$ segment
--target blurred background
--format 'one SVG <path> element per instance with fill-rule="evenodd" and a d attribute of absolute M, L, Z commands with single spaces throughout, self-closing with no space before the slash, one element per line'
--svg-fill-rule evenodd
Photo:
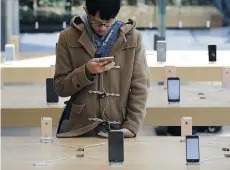
<path fill-rule="evenodd" d="M 137 23 L 137 28 L 143 33 L 144 41 L 147 50 L 154 50 L 154 35 L 164 36 L 167 40 L 167 48 L 170 50 L 206 50 L 208 43 L 214 43 L 218 46 L 218 50 L 225 50 L 229 49 L 230 41 L 230 1 L 228 0 L 143 0 L 122 0 L 122 7 L 118 17 L 121 21 L 126 21 L 130 18 L 135 20 Z M 20 35 L 20 52 L 54 52 L 56 43 L 59 32 L 69 26 L 70 20 L 73 16 L 82 14 L 83 12 L 84 0 L 2 0 L 2 36 L 6 30 L 8 37 L 1 36 L 2 45 L 4 45 L 10 35 Z M 4 29 L 4 22 L 7 27 Z M 174 43 L 176 39 L 177 43 Z"/>

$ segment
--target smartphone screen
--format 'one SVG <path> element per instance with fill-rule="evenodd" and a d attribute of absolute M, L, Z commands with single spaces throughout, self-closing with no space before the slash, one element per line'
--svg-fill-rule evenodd
<path fill-rule="evenodd" d="M 123 132 L 119 131 L 110 131 L 108 137 L 108 146 L 109 158 L 109 162 L 112 163 L 122 163 L 124 160 L 124 137 Z"/>
<path fill-rule="evenodd" d="M 54 88 L 53 82 L 53 78 L 47 78 L 46 81 L 46 99 L 47 103 L 55 103 L 59 102 L 59 98 Z"/>
<path fill-rule="evenodd" d="M 180 100 L 180 79 L 176 77 L 174 78 L 168 78 L 167 82 L 168 96 L 168 102 L 179 102 Z"/>
<path fill-rule="evenodd" d="M 186 161 L 189 162 L 199 162 L 200 158 L 199 143 L 199 137 L 197 136 L 186 136 Z"/>
<path fill-rule="evenodd" d="M 216 45 L 208 45 L 209 59 L 210 62 L 212 62 L 216 61 Z"/>

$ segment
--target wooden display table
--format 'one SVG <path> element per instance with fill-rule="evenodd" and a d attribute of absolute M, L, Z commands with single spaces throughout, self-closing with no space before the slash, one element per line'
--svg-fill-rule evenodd
<path fill-rule="evenodd" d="M 36 169 L 53 170 L 61 170 L 65 169 L 72 170 L 80 169 L 89 170 L 99 170 L 116 169 L 121 168 L 127 170 L 139 170 L 148 169 L 169 170 L 173 169 L 178 170 L 214 170 L 218 169 L 223 170 L 229 170 L 230 164 L 229 158 L 222 158 L 205 161 L 206 159 L 223 156 L 223 153 L 220 147 L 227 147 L 227 137 L 223 137 L 217 141 L 219 143 L 209 144 L 210 140 L 215 138 L 205 137 L 200 137 L 200 151 L 201 161 L 204 161 L 198 166 L 186 166 L 185 161 L 186 154 L 185 143 L 179 142 L 180 138 L 174 137 L 138 137 L 134 139 L 125 139 L 125 155 L 123 167 L 113 167 L 108 164 L 108 148 L 107 139 L 95 138 L 85 138 L 63 139 L 54 139 L 54 144 L 35 143 L 34 141 L 39 139 L 39 137 L 35 138 L 25 137 L 2 137 L 2 169 L 7 170 L 19 169 L 28 170 Z M 76 148 L 72 148 L 61 146 L 61 144 L 76 146 L 84 146 L 96 144 L 99 144 L 104 142 L 104 145 L 94 147 L 90 147 L 85 149 L 83 158 L 75 158 L 49 163 L 44 167 L 37 167 L 33 166 L 34 162 L 46 161 L 64 158 L 74 157 L 77 153 Z"/>
<path fill-rule="evenodd" d="M 174 125 L 180 125 L 180 119 L 184 116 L 191 116 L 193 119 L 193 125 L 202 126 L 230 126 L 230 90 L 223 89 L 219 86 L 201 85 L 181 85 L 181 100 L 180 104 L 168 104 L 167 99 L 167 90 L 160 86 L 152 86 L 149 95 L 147 103 L 147 113 L 144 125 L 155 126 L 161 125 L 165 126 Z M 49 116 L 53 118 L 53 125 L 56 127 L 64 107 L 64 101 L 69 98 L 60 98 L 59 104 L 47 105 L 46 100 L 46 94 L 45 85 L 39 85 L 27 86 L 23 86 L 6 86 L 2 92 L 2 110 L 1 115 L 3 127 L 39 127 L 41 117 Z M 204 93 L 205 99 L 200 99 L 198 93 Z"/>
<path fill-rule="evenodd" d="M 44 83 L 46 80 L 46 78 L 53 77 L 54 73 L 54 67 L 51 65 L 54 65 L 55 61 L 55 57 L 51 56 L 47 56 L 43 57 L 37 57 L 29 59 L 13 61 L 3 62 L 5 63 L 1 65 L 2 69 L 2 82 L 31 83 Z"/>
<path fill-rule="evenodd" d="M 230 67 L 230 51 L 217 51 L 217 63 L 208 63 L 208 55 L 207 51 L 167 51 L 167 62 L 162 64 L 157 62 L 156 52 L 150 51 L 146 52 L 147 57 L 147 61 L 150 68 L 151 73 L 152 81 L 163 81 L 165 77 L 165 66 L 175 66 L 177 76 L 183 81 L 222 81 L 223 67 Z M 3 68 L 3 82 L 19 82 L 26 83 L 31 82 L 38 83 L 45 82 L 45 79 L 49 77 L 53 77 L 55 61 L 55 56 L 48 56 L 46 57 L 42 57 L 24 60 L 15 61 L 11 62 L 6 62 L 0 66 Z"/>

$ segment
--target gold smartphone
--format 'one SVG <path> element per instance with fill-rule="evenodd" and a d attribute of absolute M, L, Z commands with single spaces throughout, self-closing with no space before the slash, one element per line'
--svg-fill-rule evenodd
<path fill-rule="evenodd" d="M 19 44 L 20 44 L 19 40 L 19 36 L 11 36 L 11 43 L 15 45 L 15 51 L 18 52 L 19 50 Z"/>
<path fill-rule="evenodd" d="M 192 117 L 182 117 L 181 120 L 181 137 L 184 137 L 192 135 Z"/>
<path fill-rule="evenodd" d="M 223 88 L 230 88 L 230 67 L 226 68 L 223 68 L 222 83 Z"/>
<path fill-rule="evenodd" d="M 50 117 L 42 117 L 41 120 L 41 140 L 52 140 L 52 118 Z"/>

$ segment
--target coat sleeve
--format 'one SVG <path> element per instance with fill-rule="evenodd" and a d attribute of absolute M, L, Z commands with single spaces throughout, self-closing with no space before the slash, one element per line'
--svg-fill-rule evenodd
<path fill-rule="evenodd" d="M 67 44 L 67 36 L 66 31 L 62 31 L 60 34 L 57 45 L 56 50 L 56 61 L 54 79 L 54 87 L 58 95 L 62 97 L 68 97 L 80 91 L 86 86 L 91 84 L 94 82 L 94 78 L 91 82 L 87 77 L 86 72 L 85 65 L 82 66 L 78 68 L 73 68 L 71 62 L 69 50 Z M 82 57 L 77 55 L 76 53 L 76 57 Z"/>
<path fill-rule="evenodd" d="M 126 120 L 123 125 L 123 129 L 124 128 L 128 129 L 133 132 L 135 136 L 137 135 L 144 120 L 146 113 L 146 104 L 148 96 L 148 91 L 150 87 L 150 73 L 146 58 L 144 46 L 142 44 L 142 38 L 140 32 L 138 32 L 137 45 L 135 52 L 135 56 L 131 81 L 129 98 L 127 106 L 127 115 Z"/>

